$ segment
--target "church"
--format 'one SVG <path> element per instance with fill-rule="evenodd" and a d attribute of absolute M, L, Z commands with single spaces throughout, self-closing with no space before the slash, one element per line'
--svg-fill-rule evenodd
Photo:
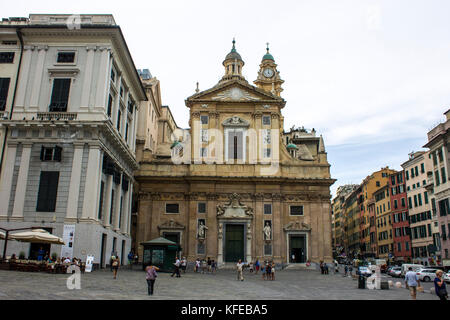
<path fill-rule="evenodd" d="M 251 85 L 242 75 L 244 64 L 233 39 L 232 48 L 223 61 L 224 75 L 214 87 L 204 91 L 198 90 L 184 101 L 190 116 L 188 129 L 175 129 L 171 135 L 171 143 L 165 143 L 153 157 L 144 157 L 135 176 L 138 186 L 135 249 L 144 265 L 152 258 L 144 255 L 142 243 L 161 237 L 179 243 L 182 255 L 189 261 L 211 258 L 218 262 L 219 266 L 229 263 L 234 263 L 240 259 L 244 261 L 267 260 L 282 264 L 303 264 L 307 262 L 332 261 L 330 186 L 336 181 L 330 177 L 330 168 L 322 136 L 317 136 L 316 131 L 293 127 L 285 133 L 282 111 L 287 104 L 281 95 L 283 82 L 274 59 L 268 48 L 262 59 L 256 80 Z"/>

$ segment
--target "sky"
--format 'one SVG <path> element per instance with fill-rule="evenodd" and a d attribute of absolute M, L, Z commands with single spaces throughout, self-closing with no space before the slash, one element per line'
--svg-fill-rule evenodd
<path fill-rule="evenodd" d="M 350 183 L 358 184 L 368 175 L 386 166 L 399 170 L 411 151 L 419 151 L 427 141 L 427 132 L 445 119 L 443 113 L 450 108 L 450 1 L 424 0 L 359 0 L 241 1 L 231 0 L 225 1 L 102 1 L 16 1 L 1 1 L 0 8 L 1 17 L 28 17 L 29 13 L 113 14 L 116 22 L 121 27 L 137 69 L 148 68 L 154 77 L 160 80 L 163 104 L 170 107 L 179 127 L 188 128 L 189 112 L 183 101 L 194 93 L 198 81 L 200 90 L 209 89 L 217 83 L 224 73 L 222 62 L 232 45 L 231 41 L 235 36 L 237 49 L 245 63 L 242 74 L 253 85 L 267 42 L 284 82 L 282 96 L 287 102 L 283 112 L 286 131 L 294 125 L 316 130 L 324 139 L 333 178 L 338 179 L 331 189 L 333 195 L 338 186 Z"/>

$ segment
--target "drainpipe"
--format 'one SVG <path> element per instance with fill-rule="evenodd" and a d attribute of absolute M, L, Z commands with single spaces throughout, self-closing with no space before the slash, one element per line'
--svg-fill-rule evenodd
<path fill-rule="evenodd" d="M 19 80 L 19 76 L 21 68 L 23 52 L 23 39 L 20 26 L 16 30 L 17 37 L 19 38 L 20 44 L 20 55 L 16 78 L 15 85 L 13 93 L 13 97 L 9 116 L 9 120 L 11 120 L 15 102 L 17 88 Z M 8 133 L 8 127 L 6 127 L 0 160 L 1 160 L 0 165 L 0 178 L 1 176 L 1 172 L 2 172 L 4 156 L 6 145 Z"/>

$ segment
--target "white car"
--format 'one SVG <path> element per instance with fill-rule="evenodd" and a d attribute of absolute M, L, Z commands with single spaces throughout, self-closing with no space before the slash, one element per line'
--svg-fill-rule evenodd
<path fill-rule="evenodd" d="M 362 266 L 358 268 L 360 269 L 358 270 L 361 275 L 366 276 L 371 276 L 372 274 L 372 272 L 368 267 Z"/>
<path fill-rule="evenodd" d="M 448 273 L 444 273 L 443 278 L 444 276 L 444 280 L 446 283 L 450 283 L 450 272 Z"/>
<path fill-rule="evenodd" d="M 394 267 L 390 270 L 389 274 L 390 276 L 395 277 L 401 277 L 401 269 L 402 271 L 401 267 Z"/>
<path fill-rule="evenodd" d="M 418 280 L 426 282 L 432 281 L 434 280 L 436 276 L 436 272 L 438 269 L 427 268 L 423 268 L 417 271 Z"/>

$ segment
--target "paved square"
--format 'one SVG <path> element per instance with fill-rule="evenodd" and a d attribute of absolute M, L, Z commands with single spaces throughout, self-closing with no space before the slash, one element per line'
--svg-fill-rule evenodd
<path fill-rule="evenodd" d="M 181 278 L 172 277 L 167 273 L 159 273 L 155 285 L 155 292 L 153 296 L 147 296 L 147 285 L 144 272 L 139 270 L 130 270 L 120 269 L 115 281 L 111 271 L 107 269 L 81 275 L 81 290 L 69 290 L 66 285 L 69 274 L 32 273 L 0 270 L 0 300 L 23 299 L 27 300 L 44 299 L 55 299 L 59 300 L 72 299 L 82 300 L 105 299 L 159 299 L 170 300 L 174 299 L 205 300 L 238 300 L 242 299 L 255 300 L 391 300 L 410 300 L 409 291 L 404 288 L 394 288 L 387 290 L 378 290 L 358 289 L 357 281 L 339 274 L 321 275 L 317 270 L 286 270 L 276 271 L 276 281 L 262 281 L 261 273 L 257 275 L 244 271 L 244 281 L 237 281 L 236 273 L 231 270 L 220 270 L 215 274 L 205 274 L 189 272 L 182 274 Z M 437 296 L 428 292 L 433 283 L 425 283 L 425 293 L 418 293 L 418 300 L 438 300 Z M 400 279 L 388 278 L 391 280 L 404 282 Z"/>

